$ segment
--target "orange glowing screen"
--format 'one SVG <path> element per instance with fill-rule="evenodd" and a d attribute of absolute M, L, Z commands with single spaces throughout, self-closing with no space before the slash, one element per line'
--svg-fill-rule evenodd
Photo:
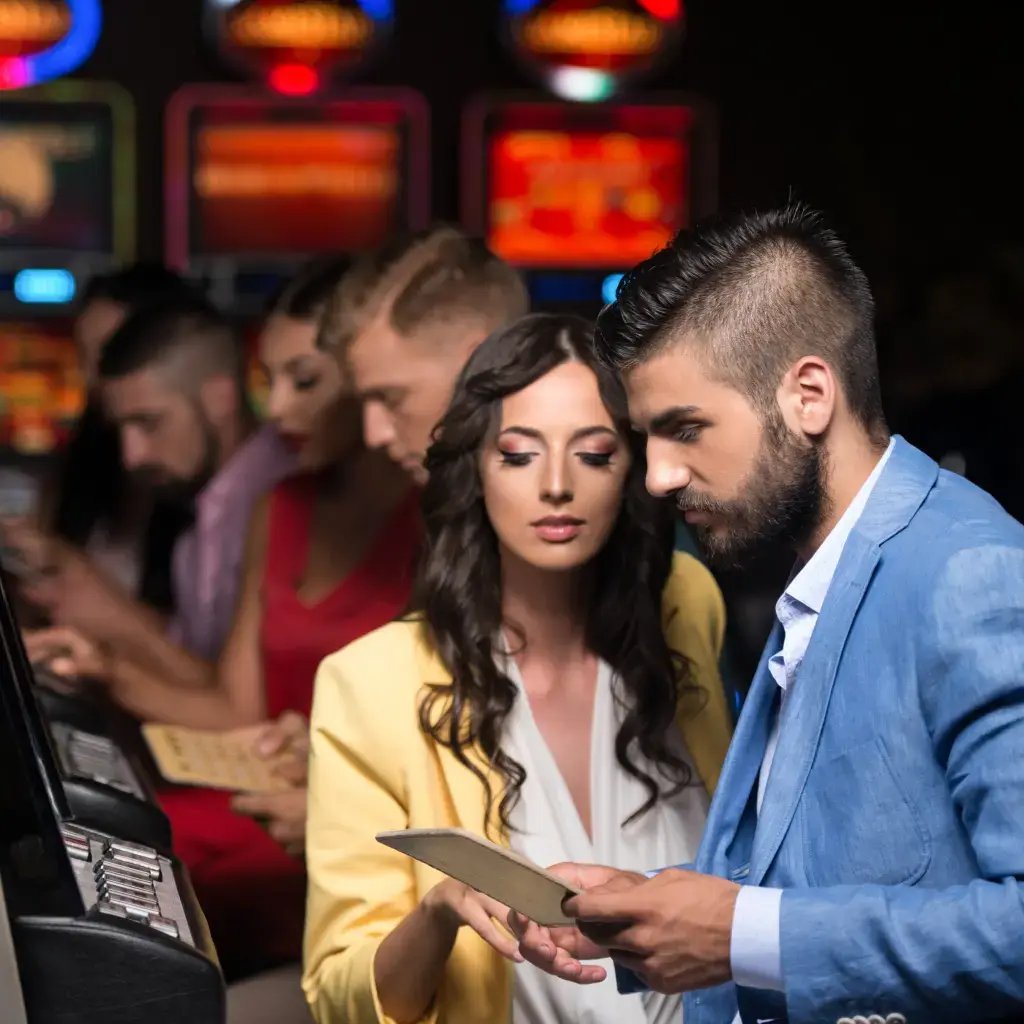
<path fill-rule="evenodd" d="M 68 324 L 46 326 L 40 323 L 4 323 L 0 329 L 0 448 L 26 455 L 48 454 L 60 448 L 66 440 L 84 404 L 83 390 L 78 372 L 77 355 Z"/>
<path fill-rule="evenodd" d="M 669 241 L 679 228 L 688 223 L 688 147 L 685 135 L 641 136 L 620 130 L 581 132 L 547 128 L 498 131 L 490 140 L 490 174 L 488 203 L 489 245 L 509 262 L 532 266 L 620 266 L 638 262 Z"/>
<path fill-rule="evenodd" d="M 397 130 L 387 126 L 320 124 L 222 124 L 200 127 L 196 142 L 196 161 L 193 182 L 198 249 L 204 253 L 275 252 L 309 253 L 359 249 L 377 245 L 395 229 L 400 198 L 401 141 Z"/>

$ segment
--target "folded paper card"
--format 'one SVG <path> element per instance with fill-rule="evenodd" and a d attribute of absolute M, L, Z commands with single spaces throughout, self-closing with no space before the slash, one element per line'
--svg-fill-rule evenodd
<path fill-rule="evenodd" d="M 562 906 L 563 900 L 581 891 L 519 855 L 465 830 L 454 828 L 437 828 L 381 832 L 375 836 L 379 842 L 433 867 L 506 905 L 538 923 L 550 926 L 571 924 L 573 920 L 565 916 Z"/>
<path fill-rule="evenodd" d="M 262 759 L 255 753 L 254 744 L 262 727 L 257 726 L 225 731 L 199 730 L 146 722 L 141 729 L 161 773 L 167 781 L 184 784 L 237 791 L 260 792 L 275 792 L 290 788 L 288 783 L 274 772 L 276 759 Z"/>

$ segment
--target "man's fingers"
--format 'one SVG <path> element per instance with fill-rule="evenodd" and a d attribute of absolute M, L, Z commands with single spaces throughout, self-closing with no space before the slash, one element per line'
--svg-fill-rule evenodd
<path fill-rule="evenodd" d="M 567 915 L 579 920 L 615 922 L 626 922 L 635 920 L 637 912 L 637 885 L 632 885 L 625 888 L 617 889 L 611 886 L 586 890 L 579 895 L 565 901 L 564 910 Z"/>
<path fill-rule="evenodd" d="M 616 949 L 634 951 L 638 951 L 636 928 L 627 923 L 621 921 L 613 922 L 580 920 L 578 926 L 581 933 L 592 942 L 606 949 Z"/>

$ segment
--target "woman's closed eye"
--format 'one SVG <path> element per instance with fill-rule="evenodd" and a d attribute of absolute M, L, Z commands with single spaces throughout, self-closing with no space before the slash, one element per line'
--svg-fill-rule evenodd
<path fill-rule="evenodd" d="M 531 452 L 514 452 L 503 449 L 499 449 L 499 454 L 503 465 L 515 466 L 520 467 L 528 465 L 537 453 Z"/>
<path fill-rule="evenodd" d="M 294 379 L 294 386 L 297 391 L 308 391 L 313 389 L 320 383 L 321 377 L 318 375 L 311 375 L 313 376 L 299 377 Z"/>
<path fill-rule="evenodd" d="M 589 466 L 599 468 L 607 467 L 611 465 L 615 452 L 600 452 L 584 451 L 577 453 L 578 457 L 583 464 Z"/>

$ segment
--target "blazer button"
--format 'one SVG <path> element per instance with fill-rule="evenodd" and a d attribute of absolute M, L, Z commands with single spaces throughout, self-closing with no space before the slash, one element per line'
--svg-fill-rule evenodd
<path fill-rule="evenodd" d="M 873 1014 L 868 1017 L 868 1024 L 886 1024 L 886 1019 L 877 1014 Z"/>
<path fill-rule="evenodd" d="M 837 1019 L 836 1024 L 854 1024 L 853 1019 L 848 1017 L 844 1017 Z"/>
<path fill-rule="evenodd" d="M 855 1015 L 853 1019 L 853 1024 L 869 1024 L 868 1018 L 862 1015 Z"/>
<path fill-rule="evenodd" d="M 884 1020 L 884 1024 L 907 1024 L 906 1017 L 900 1013 L 889 1013 Z"/>

